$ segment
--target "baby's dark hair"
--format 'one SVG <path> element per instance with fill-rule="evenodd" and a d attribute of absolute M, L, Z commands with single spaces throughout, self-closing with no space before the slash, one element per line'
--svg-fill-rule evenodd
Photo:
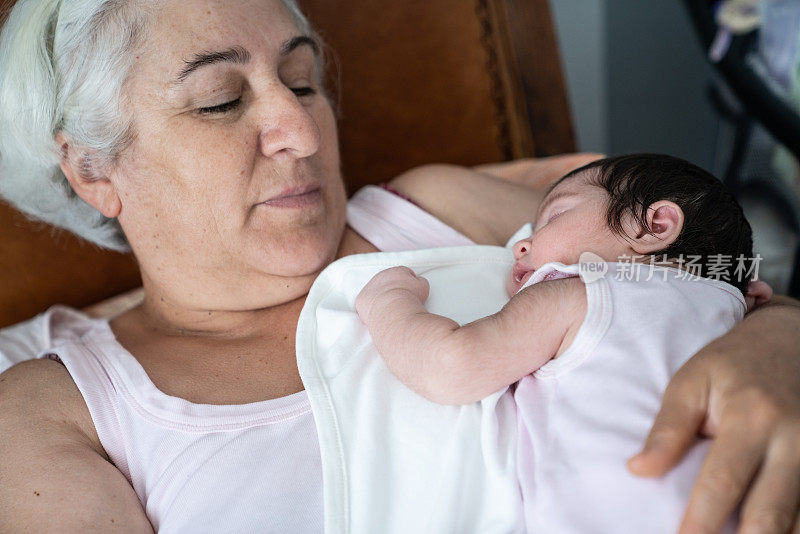
<path fill-rule="evenodd" d="M 752 231 L 741 207 L 724 184 L 708 172 L 682 159 L 660 154 L 631 154 L 597 160 L 566 175 L 563 180 L 587 171 L 596 171 L 589 180 L 609 193 L 607 223 L 612 231 L 624 236 L 623 217 L 630 214 L 643 231 L 652 232 L 647 223 L 648 207 L 659 200 L 671 200 L 683 210 L 684 224 L 679 237 L 669 246 L 657 253 L 671 259 L 685 259 L 700 256 L 694 274 L 727 281 L 745 293 L 752 274 L 753 253 Z"/>

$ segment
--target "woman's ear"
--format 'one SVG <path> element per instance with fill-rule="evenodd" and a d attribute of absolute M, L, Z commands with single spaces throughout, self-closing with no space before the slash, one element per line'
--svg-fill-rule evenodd
<path fill-rule="evenodd" d="M 97 175 L 96 171 L 89 166 L 87 155 L 82 151 L 72 146 L 63 133 L 59 131 L 54 138 L 59 147 L 61 156 L 60 167 L 72 188 L 79 197 L 99 211 L 106 217 L 110 218 L 117 217 L 121 211 L 121 202 L 111 181 L 106 177 Z"/>
<path fill-rule="evenodd" d="M 640 228 L 636 237 L 631 240 L 631 248 L 638 254 L 647 255 L 665 249 L 677 240 L 683 228 L 684 216 L 682 209 L 676 203 L 666 200 L 662 200 L 652 204 L 647 211 L 646 223 L 648 228 Z"/>

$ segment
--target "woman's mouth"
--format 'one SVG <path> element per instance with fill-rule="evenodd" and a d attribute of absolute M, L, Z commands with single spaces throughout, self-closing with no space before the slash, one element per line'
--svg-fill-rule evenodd
<path fill-rule="evenodd" d="M 273 207 L 288 208 L 295 208 L 307 206 L 322 201 L 322 196 L 321 189 L 317 184 L 312 186 L 294 187 L 283 191 L 279 196 L 271 198 L 262 204 Z"/>

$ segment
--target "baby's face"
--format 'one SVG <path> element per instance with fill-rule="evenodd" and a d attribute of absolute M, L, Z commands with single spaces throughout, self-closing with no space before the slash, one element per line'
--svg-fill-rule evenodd
<path fill-rule="evenodd" d="M 507 288 L 510 295 L 514 295 L 536 269 L 549 262 L 559 262 L 569 265 L 578 263 L 582 252 L 593 252 L 607 261 L 617 261 L 620 256 L 633 255 L 633 251 L 626 240 L 611 231 L 606 220 L 608 193 L 600 187 L 591 184 L 585 176 L 577 175 L 558 184 L 544 199 L 536 218 L 533 234 L 530 238 L 519 241 L 513 247 L 516 262 L 509 277 Z"/>

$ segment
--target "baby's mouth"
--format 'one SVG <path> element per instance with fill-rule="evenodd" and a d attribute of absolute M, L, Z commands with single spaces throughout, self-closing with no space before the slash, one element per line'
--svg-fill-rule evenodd
<path fill-rule="evenodd" d="M 533 270 L 519 264 L 520 263 L 516 263 L 513 267 L 513 278 L 515 282 L 520 284 L 525 282 L 533 274 Z"/>

